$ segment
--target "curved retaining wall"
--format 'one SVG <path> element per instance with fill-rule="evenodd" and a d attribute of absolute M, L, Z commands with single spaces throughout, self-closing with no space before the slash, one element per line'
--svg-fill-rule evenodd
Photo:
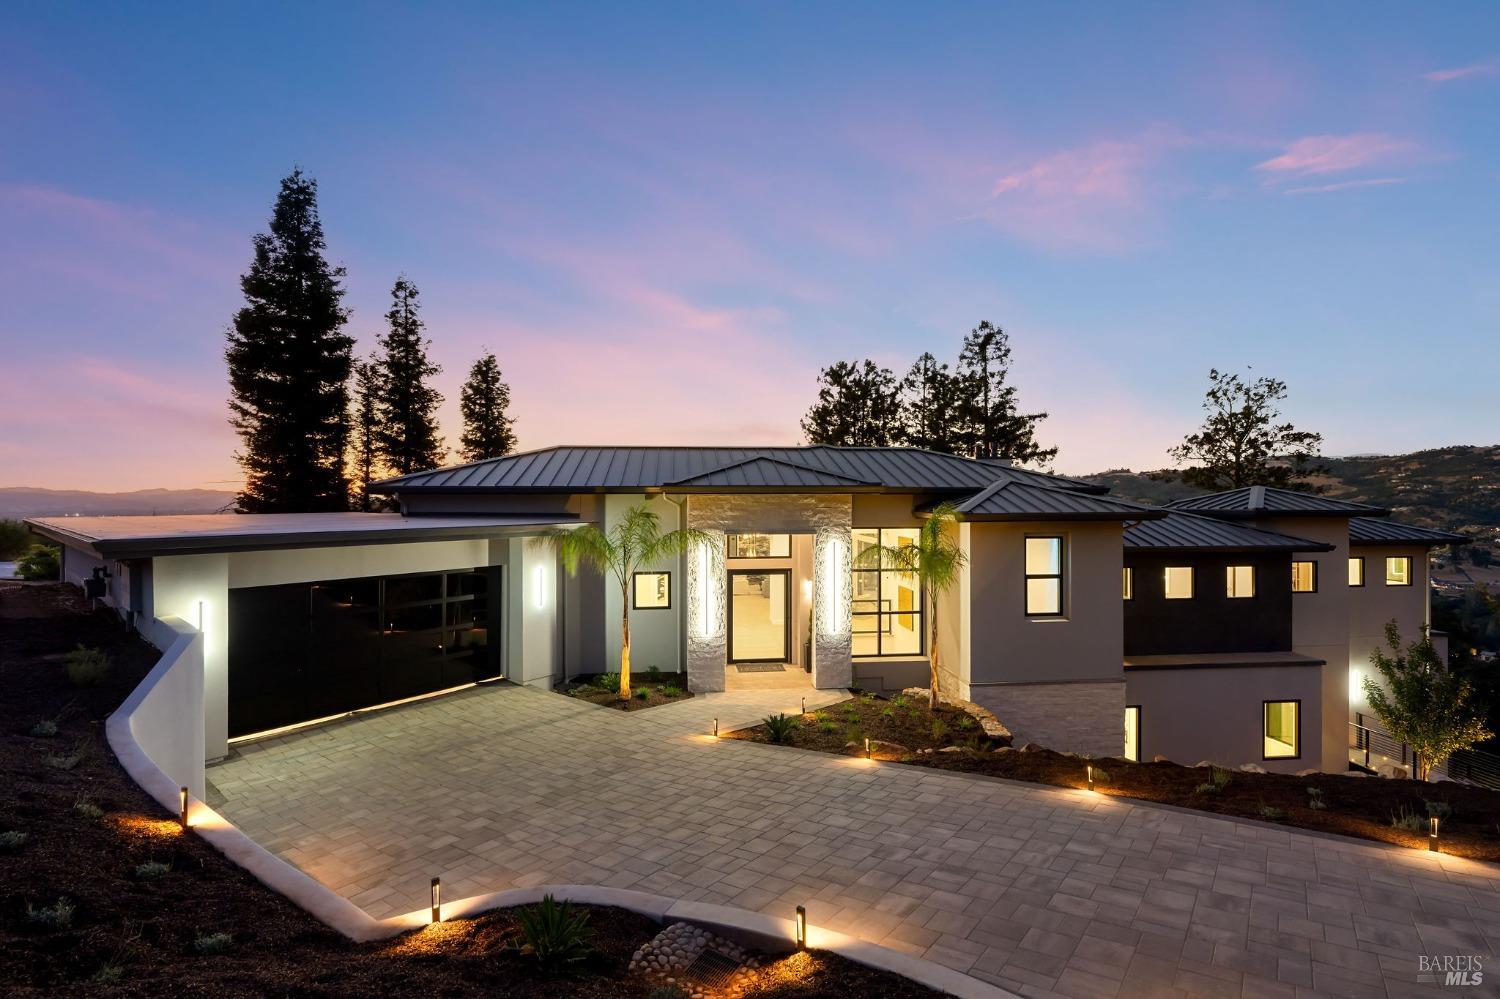
<path fill-rule="evenodd" d="M 189 824 L 198 835 L 261 882 L 350 939 L 361 943 L 388 938 L 428 925 L 431 916 L 427 909 L 379 920 L 261 846 L 204 802 L 203 634 L 178 618 L 152 621 L 147 637 L 165 652 L 155 667 L 106 722 L 106 740 L 131 778 L 172 815 L 178 814 L 180 787 L 189 787 Z M 772 953 L 792 951 L 795 937 L 791 921 L 747 910 L 601 886 L 553 885 L 500 891 L 443 903 L 444 919 L 473 916 L 491 910 L 536 903 L 546 894 L 576 903 L 624 908 L 661 922 L 689 922 L 744 945 Z M 952 995 L 975 999 L 1013 998 L 1012 994 L 931 961 L 811 925 L 807 927 L 808 945 L 872 967 L 888 971 Z"/>

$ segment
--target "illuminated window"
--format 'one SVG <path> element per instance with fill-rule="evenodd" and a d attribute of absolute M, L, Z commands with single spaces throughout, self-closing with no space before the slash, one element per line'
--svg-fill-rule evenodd
<path fill-rule="evenodd" d="M 852 531 L 853 558 L 852 569 L 852 655 L 859 657 L 890 656 L 920 656 L 924 651 L 924 616 L 923 595 L 919 577 L 860 560 L 861 553 L 877 546 L 897 550 L 914 546 L 919 538 L 919 528 L 901 528 L 887 529 L 857 528 Z"/>
<path fill-rule="evenodd" d="M 670 572 L 637 572 L 632 575 L 632 609 L 670 609 Z"/>
<path fill-rule="evenodd" d="M 1141 709 L 1139 705 L 1125 707 L 1124 721 L 1124 758 L 1131 761 L 1140 761 L 1140 741 Z"/>
<path fill-rule="evenodd" d="M 1226 571 L 1226 594 L 1228 598 L 1235 599 L 1253 597 L 1255 590 L 1253 566 L 1227 566 Z"/>
<path fill-rule="evenodd" d="M 1025 541 L 1025 613 L 1030 616 L 1060 616 L 1063 612 L 1063 539 L 1059 537 L 1027 537 Z"/>
<path fill-rule="evenodd" d="M 1133 570 L 1130 566 L 1123 569 L 1123 599 L 1128 600 L 1133 600 Z"/>
<path fill-rule="evenodd" d="M 1264 702 L 1264 759 L 1295 759 L 1299 757 L 1299 726 L 1300 702 L 1295 700 Z"/>
<path fill-rule="evenodd" d="M 1194 568 L 1190 566 L 1166 567 L 1164 573 L 1164 594 L 1166 599 L 1191 599 L 1194 594 Z"/>
<path fill-rule="evenodd" d="M 1348 561 L 1348 584 L 1352 587 L 1363 587 L 1365 583 L 1365 561 L 1363 557 L 1351 557 Z"/>
<path fill-rule="evenodd" d="M 791 536 L 787 534 L 769 534 L 746 533 L 727 535 L 726 540 L 726 558 L 791 558 Z"/>
<path fill-rule="evenodd" d="M 1408 556 L 1400 556 L 1398 557 L 1386 557 L 1385 562 L 1385 586 L 1412 586 L 1412 559 Z"/>
<path fill-rule="evenodd" d="M 1291 565 L 1292 575 L 1292 592 L 1297 593 L 1307 593 L 1316 592 L 1317 584 L 1316 562 L 1310 561 L 1293 561 Z"/>

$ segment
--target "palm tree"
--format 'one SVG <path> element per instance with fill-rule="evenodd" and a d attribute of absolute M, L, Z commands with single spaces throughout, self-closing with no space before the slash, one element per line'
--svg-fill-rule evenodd
<path fill-rule="evenodd" d="M 533 540 L 532 544 L 555 552 L 570 575 L 576 575 L 579 565 L 585 564 L 619 583 L 622 602 L 622 638 L 619 697 L 623 700 L 630 699 L 630 580 L 636 571 L 682 553 L 697 544 L 712 544 L 715 538 L 703 531 L 687 527 L 662 534 L 658 516 L 643 503 L 627 510 L 622 519 L 605 532 L 592 525 L 551 529 Z"/>
<path fill-rule="evenodd" d="M 957 509 L 951 503 L 942 503 L 932 511 L 920 529 L 916 542 L 892 547 L 877 544 L 860 552 L 855 563 L 868 567 L 872 566 L 917 576 L 929 601 L 930 638 L 928 642 L 930 674 L 929 708 L 935 709 L 939 701 L 940 669 L 937 610 L 940 596 L 957 581 L 967 561 L 967 555 L 952 538 L 948 528 L 957 524 Z"/>

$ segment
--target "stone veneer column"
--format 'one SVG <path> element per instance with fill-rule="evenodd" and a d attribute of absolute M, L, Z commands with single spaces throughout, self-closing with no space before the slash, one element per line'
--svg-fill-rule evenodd
<path fill-rule="evenodd" d="M 727 653 L 727 616 L 725 576 L 725 539 L 723 531 L 701 528 L 711 534 L 715 540 L 711 546 L 690 551 L 686 557 L 686 664 L 688 689 L 696 693 L 724 691 Z"/>
<path fill-rule="evenodd" d="M 828 526 L 817 531 L 814 542 L 814 621 L 813 686 L 822 689 L 848 687 L 853 683 L 852 664 L 852 618 L 851 614 L 852 582 L 850 562 L 852 555 L 851 530 L 847 522 L 842 527 Z"/>

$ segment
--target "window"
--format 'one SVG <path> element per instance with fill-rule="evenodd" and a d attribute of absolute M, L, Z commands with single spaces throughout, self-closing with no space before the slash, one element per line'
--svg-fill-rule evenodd
<path fill-rule="evenodd" d="M 1363 557 L 1351 557 L 1348 561 L 1348 585 L 1352 587 L 1363 587 L 1365 583 L 1365 561 Z"/>
<path fill-rule="evenodd" d="M 726 539 L 726 558 L 791 558 L 791 536 L 787 534 L 768 534 L 747 533 L 728 535 Z"/>
<path fill-rule="evenodd" d="M 1300 712 L 1300 701 L 1264 701 L 1264 759 L 1297 759 L 1300 755 L 1299 740 Z"/>
<path fill-rule="evenodd" d="M 1025 613 L 1029 616 L 1059 616 L 1063 614 L 1063 538 L 1055 537 L 1029 537 L 1025 539 Z"/>
<path fill-rule="evenodd" d="M 1140 705 L 1126 706 L 1124 720 L 1125 737 L 1124 746 L 1124 758 L 1131 761 L 1140 762 L 1141 714 Z"/>
<path fill-rule="evenodd" d="M 1310 561 L 1293 561 L 1291 565 L 1292 573 L 1292 592 L 1297 593 L 1307 593 L 1316 592 L 1317 584 L 1316 562 Z"/>
<path fill-rule="evenodd" d="M 1412 586 L 1412 559 L 1408 556 L 1400 556 L 1398 557 L 1386 557 L 1385 562 L 1385 586 Z"/>
<path fill-rule="evenodd" d="M 1133 600 L 1133 568 L 1126 566 L 1123 570 L 1123 600 Z"/>
<path fill-rule="evenodd" d="M 919 528 L 899 528 L 889 529 L 857 528 L 852 531 L 853 550 L 852 573 L 852 655 L 859 657 L 888 656 L 921 656 L 924 650 L 924 601 L 919 579 L 915 574 L 901 572 L 860 561 L 861 554 L 877 545 L 896 550 L 917 544 Z"/>
<path fill-rule="evenodd" d="M 633 572 L 632 579 L 632 609 L 670 609 L 670 572 Z"/>
<path fill-rule="evenodd" d="M 1251 598 L 1255 595 L 1254 572 L 1254 566 L 1227 566 L 1226 571 L 1226 596 L 1231 599 Z"/>
<path fill-rule="evenodd" d="M 1166 599 L 1191 599 L 1194 594 L 1194 568 L 1190 566 L 1166 567 L 1164 573 L 1164 594 Z"/>

